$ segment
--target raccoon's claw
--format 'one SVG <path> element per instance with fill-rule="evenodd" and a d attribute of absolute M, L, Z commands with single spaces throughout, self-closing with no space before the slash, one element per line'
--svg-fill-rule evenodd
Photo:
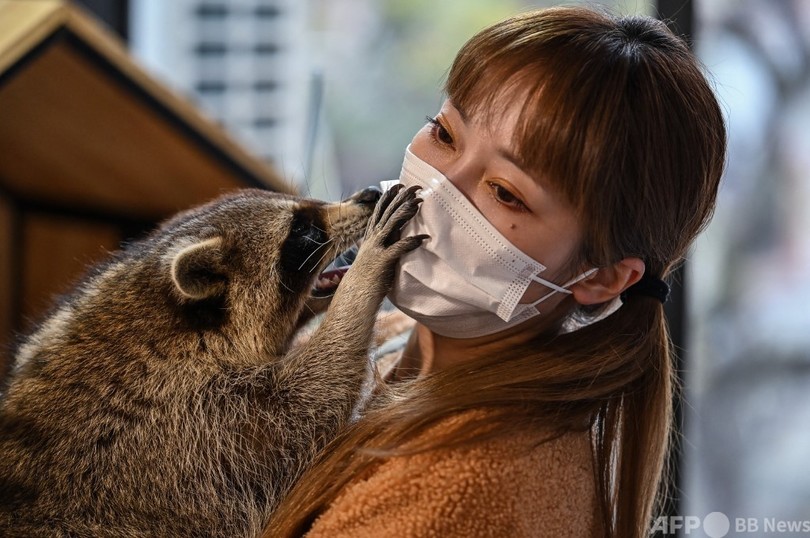
<path fill-rule="evenodd" d="M 413 186 L 406 188 L 401 184 L 396 184 L 384 193 L 382 198 L 378 203 L 372 216 L 369 222 L 369 227 L 378 226 L 381 222 L 390 220 L 394 212 L 403 204 L 410 202 L 421 203 L 422 199 L 417 197 L 416 193 L 421 190 L 421 186 Z"/>
<path fill-rule="evenodd" d="M 405 188 L 401 185 L 396 185 L 391 189 L 387 191 L 376 207 L 368 228 L 367 237 L 373 233 L 375 229 L 380 228 L 382 246 L 388 248 L 400 239 L 400 231 L 409 220 L 414 217 L 422 200 L 416 194 L 422 187 L 416 186 Z"/>
<path fill-rule="evenodd" d="M 399 241 L 403 253 L 408 252 L 417 248 L 421 245 L 424 240 L 430 239 L 430 236 L 426 234 L 419 234 L 421 235 L 411 236 L 404 238 Z"/>

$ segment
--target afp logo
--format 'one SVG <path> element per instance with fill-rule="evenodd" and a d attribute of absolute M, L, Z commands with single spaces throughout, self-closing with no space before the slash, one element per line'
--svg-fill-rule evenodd
<path fill-rule="evenodd" d="M 661 516 L 656 519 L 653 526 L 649 532 L 654 533 L 659 532 L 665 535 L 674 534 L 682 530 L 684 535 L 688 535 L 697 530 L 702 528 L 705 535 L 711 538 L 720 538 L 724 537 L 728 534 L 730 527 L 730 520 L 723 512 L 712 512 L 702 519 L 697 516 Z"/>

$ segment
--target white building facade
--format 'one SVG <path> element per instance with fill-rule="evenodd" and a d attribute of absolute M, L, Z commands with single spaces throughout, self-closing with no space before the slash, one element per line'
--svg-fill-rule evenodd
<path fill-rule="evenodd" d="M 232 136 L 254 154 L 268 161 L 303 193 L 322 198 L 342 192 L 331 172 L 330 159 L 325 158 L 320 140 L 324 135 L 322 115 L 322 79 L 309 46 L 308 1 L 302 0 L 130 0 L 130 47 L 133 54 L 155 75 L 177 91 L 190 97 L 201 109 L 223 125 Z"/>

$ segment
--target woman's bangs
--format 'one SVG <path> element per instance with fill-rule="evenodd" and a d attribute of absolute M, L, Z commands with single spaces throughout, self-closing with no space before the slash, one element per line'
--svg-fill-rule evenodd
<path fill-rule="evenodd" d="M 568 73 L 579 68 L 549 59 L 554 57 L 553 51 L 535 42 L 532 47 L 522 50 L 513 46 L 507 50 L 496 40 L 479 39 L 469 42 L 462 50 L 451 69 L 445 89 L 448 97 L 454 105 L 469 115 L 474 115 L 489 125 L 494 125 L 501 121 L 505 106 L 517 99 L 525 103 L 517 120 L 512 146 L 524 169 L 545 187 L 555 191 L 577 210 L 581 209 L 580 182 L 582 171 L 571 151 L 577 135 L 572 130 L 577 121 L 576 103 L 571 103 L 562 90 L 565 86 L 561 79 L 570 79 Z M 553 79 L 544 75 L 550 72 L 556 73 Z"/>
<path fill-rule="evenodd" d="M 504 61 L 496 51 L 476 49 L 468 55 L 460 55 L 450 72 L 445 90 L 450 101 L 458 108 L 464 111 L 467 115 L 482 117 L 487 123 L 497 121 L 498 109 L 498 101 L 510 85 L 510 82 L 519 71 L 519 67 Z"/>

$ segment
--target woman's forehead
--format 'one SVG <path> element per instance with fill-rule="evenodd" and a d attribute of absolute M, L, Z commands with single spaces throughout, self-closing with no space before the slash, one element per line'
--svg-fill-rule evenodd
<path fill-rule="evenodd" d="M 495 81 L 487 77 L 470 86 L 466 87 L 462 95 L 448 95 L 448 101 L 465 117 L 480 122 L 491 123 L 516 109 L 521 109 L 527 101 L 531 86 L 524 76 L 515 74 L 505 80 Z"/>
<path fill-rule="evenodd" d="M 451 98 L 447 98 L 446 105 L 456 111 L 463 122 L 468 125 L 473 125 L 477 128 L 499 138 L 507 137 L 510 139 L 509 144 L 513 145 L 514 141 L 511 140 L 514 136 L 523 112 L 526 107 L 525 91 L 520 94 L 513 92 L 499 91 L 497 94 L 488 99 L 482 101 L 464 102 L 459 103 Z"/>

